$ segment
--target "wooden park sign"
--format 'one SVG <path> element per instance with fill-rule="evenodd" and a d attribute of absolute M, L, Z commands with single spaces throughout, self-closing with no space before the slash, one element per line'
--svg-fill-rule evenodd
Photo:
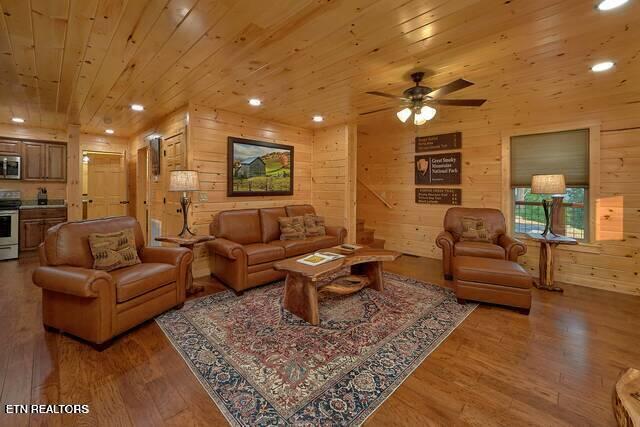
<path fill-rule="evenodd" d="M 462 136 L 461 132 L 452 133 L 415 137 L 415 153 L 443 150 L 459 149 L 462 145 Z"/>
<path fill-rule="evenodd" d="M 437 188 L 415 188 L 415 203 L 422 204 L 451 205 L 461 205 L 462 198 L 461 197 L 461 189 Z"/>
<path fill-rule="evenodd" d="M 415 185 L 448 185 L 461 183 L 461 152 L 428 155 L 419 155 L 415 156 Z"/>

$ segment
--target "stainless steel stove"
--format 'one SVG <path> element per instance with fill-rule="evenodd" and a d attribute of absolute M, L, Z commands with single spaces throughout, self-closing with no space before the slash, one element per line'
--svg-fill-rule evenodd
<path fill-rule="evenodd" d="M 19 226 L 18 222 L 19 214 L 19 209 L 21 202 L 21 195 L 20 191 L 6 190 L 0 190 L 0 260 L 14 259 L 18 258 L 19 234 Z"/>

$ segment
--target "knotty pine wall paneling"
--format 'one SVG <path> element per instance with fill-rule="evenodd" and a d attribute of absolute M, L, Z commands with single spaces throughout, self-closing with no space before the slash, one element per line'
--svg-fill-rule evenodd
<path fill-rule="evenodd" d="M 374 228 L 377 236 L 386 240 L 386 247 L 411 254 L 441 259 L 441 250 L 435 246 L 435 238 L 442 229 L 443 218 L 448 206 L 420 205 L 414 203 L 414 136 L 462 131 L 462 149 L 462 206 L 501 208 L 503 197 L 511 196 L 502 192 L 502 170 L 501 147 L 503 132 L 517 128 L 544 127 L 583 122 L 600 124 L 600 164 L 599 196 L 596 202 L 596 235 L 591 243 L 558 250 L 556 264 L 558 281 L 632 294 L 640 295 L 640 131 L 640 108 L 637 104 L 620 103 L 611 105 L 593 103 L 579 109 L 570 103 L 562 105 L 537 104 L 526 108 L 495 108 L 467 109 L 441 108 L 434 121 L 416 130 L 414 126 L 402 126 L 391 113 L 382 113 L 359 124 L 358 145 L 358 177 L 369 184 L 395 207 L 389 210 L 369 192 L 359 187 L 357 195 L 358 218 L 364 219 L 369 227 Z M 528 254 L 519 260 L 534 276 L 538 274 L 538 244 L 528 241 Z"/>
<path fill-rule="evenodd" d="M 326 224 L 344 226 L 347 230 L 347 241 L 355 244 L 356 222 L 356 211 L 355 188 L 357 176 L 357 141 L 356 126 L 352 124 L 343 124 L 314 130 L 312 181 L 313 185 L 312 200 L 318 214 L 325 217 Z"/>
<path fill-rule="evenodd" d="M 233 113 L 190 104 L 189 110 L 188 167 L 199 171 L 201 192 L 193 198 L 191 227 L 198 234 L 205 234 L 209 232 L 209 225 L 217 212 L 230 209 L 260 208 L 298 204 L 312 203 L 312 185 L 313 131 Z M 227 139 L 230 136 L 294 146 L 294 194 L 289 196 L 227 197 Z M 193 271 L 195 277 L 208 275 L 211 269 L 210 262 L 206 247 L 196 247 Z"/>

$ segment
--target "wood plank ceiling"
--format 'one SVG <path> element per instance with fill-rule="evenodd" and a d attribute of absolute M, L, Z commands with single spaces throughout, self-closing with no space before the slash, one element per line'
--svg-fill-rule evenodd
<path fill-rule="evenodd" d="M 64 129 L 68 123 L 80 123 L 84 132 L 103 132 L 108 126 L 124 137 L 133 134 L 189 101 L 303 127 L 312 127 L 311 115 L 322 114 L 327 125 L 357 118 L 358 113 L 390 105 L 387 100 L 363 94 L 371 89 L 398 92 L 408 86 L 408 72 L 417 69 L 428 71 L 425 84 L 434 88 L 461 76 L 477 83 L 450 98 L 488 98 L 484 110 L 515 103 L 551 102 L 561 96 L 577 102 L 606 102 L 613 97 L 622 103 L 640 103 L 640 1 L 633 0 L 621 9 L 604 13 L 596 11 L 591 0 L 294 0 L 0 0 L 0 122 L 10 122 L 11 117 L 24 117 L 26 125 Z M 615 72 L 599 75 L 589 72 L 590 65 L 605 58 L 617 62 Z M 259 97 L 265 104 L 257 109 L 246 104 L 249 97 Z M 145 105 L 145 112 L 137 113 L 129 109 L 131 102 Z M 392 117 L 393 112 L 379 114 Z"/>

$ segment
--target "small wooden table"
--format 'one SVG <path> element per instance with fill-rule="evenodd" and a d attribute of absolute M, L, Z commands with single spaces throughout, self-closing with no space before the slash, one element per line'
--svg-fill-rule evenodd
<path fill-rule="evenodd" d="M 632 368 L 628 368 L 620 377 L 615 387 L 613 399 L 614 412 L 618 425 L 622 427 L 627 427 L 640 426 L 640 370 Z"/>
<path fill-rule="evenodd" d="M 554 285 L 554 251 L 556 247 L 563 244 L 566 245 L 577 245 L 577 240 L 569 237 L 550 234 L 544 236 L 538 233 L 528 233 L 527 236 L 532 239 L 540 243 L 539 272 L 539 279 L 535 286 L 540 289 L 551 291 L 563 292 L 563 288 Z"/>
<path fill-rule="evenodd" d="M 154 240 L 161 242 L 173 243 L 186 248 L 193 252 L 193 249 L 196 244 L 207 242 L 215 239 L 215 237 L 207 235 L 205 236 L 194 236 L 186 238 L 175 236 L 164 236 L 158 237 Z M 191 295 L 204 290 L 204 286 L 194 286 L 193 281 L 192 268 L 188 268 L 187 273 L 186 294 Z"/>
<path fill-rule="evenodd" d="M 283 302 L 284 308 L 313 325 L 319 325 L 318 292 L 331 292 L 345 295 L 353 293 L 367 287 L 380 291 L 384 290 L 382 262 L 396 260 L 401 254 L 397 252 L 382 249 L 362 248 L 351 254 L 343 254 L 346 257 L 316 266 L 310 266 L 297 262 L 297 259 L 303 258 L 307 255 L 274 263 L 274 269 L 287 272 Z M 322 280 L 344 267 L 351 267 L 351 273 L 337 278 L 330 282 Z M 340 251 L 332 248 L 319 251 L 342 254 Z"/>

